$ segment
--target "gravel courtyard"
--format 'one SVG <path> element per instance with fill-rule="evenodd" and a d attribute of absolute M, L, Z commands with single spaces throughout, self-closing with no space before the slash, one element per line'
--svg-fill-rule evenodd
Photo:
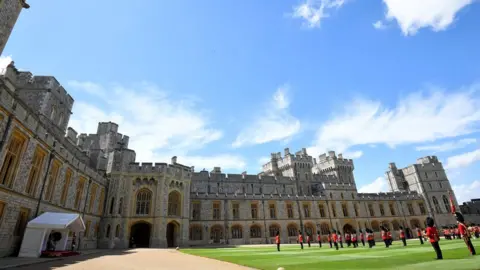
<path fill-rule="evenodd" d="M 106 252 L 106 253 L 67 258 L 62 260 L 16 268 L 14 269 L 28 270 L 26 269 L 37 270 L 57 269 L 68 270 L 93 270 L 99 269 L 103 270 L 112 269 L 118 270 L 127 269 L 131 270 L 136 269 L 160 269 L 164 270 L 181 269 L 187 269 L 210 270 L 214 269 L 235 270 L 246 270 L 250 268 L 206 258 L 184 254 L 175 250 L 165 249 L 133 249 L 135 250 Z"/>

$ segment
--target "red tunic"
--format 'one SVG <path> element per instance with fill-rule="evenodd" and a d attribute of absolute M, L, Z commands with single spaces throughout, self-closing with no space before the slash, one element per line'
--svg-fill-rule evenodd
<path fill-rule="evenodd" d="M 345 240 L 347 241 L 351 240 L 351 238 L 350 234 L 345 234 Z"/>
<path fill-rule="evenodd" d="M 338 237 L 338 241 L 341 242 L 342 242 L 342 237 L 339 233 Z"/>
<path fill-rule="evenodd" d="M 280 244 L 280 237 L 277 235 L 275 238 L 275 240 L 276 244 Z"/>
<path fill-rule="evenodd" d="M 321 236 L 319 234 L 317 237 L 317 241 L 320 242 L 321 240 Z"/>
<path fill-rule="evenodd" d="M 367 240 L 369 241 L 374 240 L 374 234 L 372 233 L 367 233 Z"/>
<path fill-rule="evenodd" d="M 332 241 L 331 237 L 329 234 L 327 237 L 327 241 L 330 242 Z"/>
<path fill-rule="evenodd" d="M 332 241 L 336 243 L 337 241 L 338 243 L 338 238 L 337 234 L 333 233 L 332 236 Z"/>
<path fill-rule="evenodd" d="M 387 238 L 387 233 L 385 231 L 381 231 L 381 234 L 382 240 L 386 240 Z"/>
<path fill-rule="evenodd" d="M 356 242 L 357 241 L 357 237 L 356 234 L 353 234 L 351 239 L 352 239 L 353 242 Z"/>
<path fill-rule="evenodd" d="M 360 240 L 364 240 L 364 234 L 362 232 L 360 235 Z"/>
<path fill-rule="evenodd" d="M 434 243 L 438 241 L 439 237 L 437 229 L 434 227 L 427 227 L 426 234 L 430 241 L 430 243 Z"/>
<path fill-rule="evenodd" d="M 469 236 L 468 231 L 468 230 L 465 224 L 461 223 L 458 224 L 458 229 L 459 233 L 463 236 L 461 237 Z"/>
<path fill-rule="evenodd" d="M 301 243 L 303 243 L 303 236 L 300 234 L 298 237 L 298 241 Z"/>
<path fill-rule="evenodd" d="M 307 236 L 307 243 L 311 242 L 310 236 Z"/>
<path fill-rule="evenodd" d="M 388 231 L 387 234 L 387 239 L 392 239 L 392 236 L 390 231 Z"/>
<path fill-rule="evenodd" d="M 405 234 L 404 230 L 400 230 L 400 238 L 405 238 Z"/>
<path fill-rule="evenodd" d="M 421 230 L 419 229 L 417 229 L 417 236 L 420 237 L 422 236 Z"/>

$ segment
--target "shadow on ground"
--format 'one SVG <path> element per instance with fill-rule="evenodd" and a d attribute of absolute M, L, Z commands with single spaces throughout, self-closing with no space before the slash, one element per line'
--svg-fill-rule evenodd
<path fill-rule="evenodd" d="M 94 259 L 99 258 L 106 256 L 119 256 L 136 253 L 136 250 L 104 250 L 106 251 L 101 251 L 89 254 L 67 257 L 57 260 L 51 261 L 47 261 L 34 264 L 12 268 L 7 269 L 31 270 L 48 270 L 56 268 L 63 267 Z"/>

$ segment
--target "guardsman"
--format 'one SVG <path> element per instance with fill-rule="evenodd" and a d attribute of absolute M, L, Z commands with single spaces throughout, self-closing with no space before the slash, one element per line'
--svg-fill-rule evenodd
<path fill-rule="evenodd" d="M 480 226 L 477 224 L 475 227 L 475 235 L 476 239 L 480 238 Z"/>
<path fill-rule="evenodd" d="M 459 212 L 455 212 L 455 216 L 457 220 L 459 233 L 460 233 L 471 254 L 472 255 L 476 255 L 476 252 L 474 247 L 471 242 L 471 235 L 465 223 L 463 215 Z"/>
<path fill-rule="evenodd" d="M 339 232 L 338 231 L 337 238 L 338 236 L 338 241 L 340 245 L 340 248 L 343 248 L 343 238 L 341 233 Z"/>
<path fill-rule="evenodd" d="M 345 235 L 345 241 L 348 247 L 350 247 L 351 243 L 351 234 L 348 232 L 346 232 Z"/>
<path fill-rule="evenodd" d="M 354 248 L 357 248 L 358 246 L 357 238 L 357 234 L 355 230 L 354 230 L 351 235 L 351 240 Z"/>
<path fill-rule="evenodd" d="M 319 244 L 320 249 L 322 246 L 321 235 L 319 230 L 317 233 L 317 240 Z"/>
<path fill-rule="evenodd" d="M 385 227 L 384 226 L 380 226 L 381 232 L 381 237 L 385 244 L 386 248 L 389 248 L 389 244 L 388 240 L 387 231 Z"/>
<path fill-rule="evenodd" d="M 303 236 L 301 232 L 302 231 L 299 231 L 298 240 L 298 241 L 300 244 L 301 249 L 302 251 L 304 247 L 303 246 Z"/>
<path fill-rule="evenodd" d="M 400 234 L 400 238 L 403 244 L 403 246 L 407 246 L 405 232 L 403 226 L 398 227 L 400 228 L 399 232 Z"/>
<path fill-rule="evenodd" d="M 307 237 L 307 242 L 309 249 L 311 246 L 311 236 L 308 232 Z"/>
<path fill-rule="evenodd" d="M 364 234 L 362 230 L 360 230 L 360 240 L 362 244 L 362 246 L 365 246 L 365 243 Z"/>
<path fill-rule="evenodd" d="M 391 231 L 387 228 L 386 227 L 387 231 L 387 240 L 389 244 L 389 246 L 391 246 L 393 242 Z"/>
<path fill-rule="evenodd" d="M 275 242 L 277 246 L 277 250 L 279 253 L 280 249 L 280 234 L 278 230 L 276 233 L 275 240 Z"/>
<path fill-rule="evenodd" d="M 331 249 L 332 247 L 332 236 L 331 232 L 328 232 L 327 239 L 328 242 L 330 246 Z"/>
<path fill-rule="evenodd" d="M 338 242 L 339 239 L 338 238 L 337 231 L 334 229 L 332 232 L 332 239 L 331 239 L 336 250 L 338 250 L 339 249 Z"/>
<path fill-rule="evenodd" d="M 422 235 L 422 232 L 420 228 L 418 227 L 420 226 L 416 226 L 416 230 L 418 239 L 420 240 L 420 244 L 422 244 L 423 246 L 424 243 Z"/>
<path fill-rule="evenodd" d="M 438 232 L 435 226 L 434 227 L 434 222 L 433 218 L 429 217 L 427 217 L 426 221 L 427 227 L 426 231 L 426 235 L 429 239 L 431 244 L 435 251 L 437 256 L 437 260 L 439 260 L 443 259 L 442 251 L 441 250 L 439 244 L 439 240 L 440 240 Z"/>
<path fill-rule="evenodd" d="M 366 232 L 366 236 L 369 247 L 370 248 L 372 248 L 374 245 L 374 238 L 373 231 L 371 229 L 367 229 L 365 230 Z"/>

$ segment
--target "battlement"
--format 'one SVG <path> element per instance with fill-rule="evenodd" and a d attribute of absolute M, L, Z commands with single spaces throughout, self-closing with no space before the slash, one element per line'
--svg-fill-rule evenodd
<path fill-rule="evenodd" d="M 353 168 L 353 160 L 351 159 L 345 159 L 343 158 L 343 154 L 338 154 L 338 157 L 335 152 L 336 151 L 329 151 L 328 154 L 324 154 L 320 155 L 318 160 L 319 164 L 323 164 L 328 163 L 333 165 L 334 166 L 352 166 Z"/>
<path fill-rule="evenodd" d="M 110 132 L 117 133 L 118 133 L 118 124 L 111 122 L 99 122 L 98 125 L 97 130 L 97 134 L 100 135 L 106 134 Z"/>
<path fill-rule="evenodd" d="M 421 195 L 414 191 L 394 191 L 396 192 L 392 192 L 370 193 L 357 193 L 357 199 L 368 200 L 376 201 L 377 200 L 409 200 L 414 199 L 423 200 L 423 198 Z"/>
<path fill-rule="evenodd" d="M 250 194 L 245 193 L 243 194 L 239 192 L 237 193 L 230 193 L 226 192 L 218 193 L 212 193 L 196 192 L 192 191 L 190 197 L 190 198 L 194 200 L 209 199 L 225 199 L 238 200 L 242 199 L 249 200 L 270 200 L 301 201 L 323 201 L 329 199 L 324 195 L 316 195 L 318 196 L 310 195 L 301 195 L 279 194 L 254 194 L 250 193 Z"/>
<path fill-rule="evenodd" d="M 209 172 L 204 170 L 202 171 L 193 173 L 192 177 L 192 181 L 201 181 L 224 182 L 228 182 L 232 183 L 236 182 L 241 183 L 248 183 L 281 184 L 290 184 L 295 180 L 291 177 L 279 176 L 253 175 L 254 174 L 227 174 L 223 173 Z"/>
<path fill-rule="evenodd" d="M 140 163 L 130 163 L 128 167 L 128 173 L 157 173 L 176 174 L 181 173 L 185 176 L 189 177 L 190 173 L 193 172 L 193 167 L 189 167 L 178 164 L 156 163 L 146 162 Z"/>
<path fill-rule="evenodd" d="M 428 156 L 424 157 L 418 158 L 416 163 L 419 164 L 423 165 L 430 164 L 436 164 L 440 163 L 437 157 L 438 156 Z"/>
<path fill-rule="evenodd" d="M 18 72 L 14 83 L 17 88 L 24 90 L 42 90 L 49 91 L 58 95 L 64 99 L 68 104 L 70 109 L 72 108 L 74 100 L 68 93 L 55 77 L 51 76 L 34 76 L 31 72 L 25 71 Z"/>

